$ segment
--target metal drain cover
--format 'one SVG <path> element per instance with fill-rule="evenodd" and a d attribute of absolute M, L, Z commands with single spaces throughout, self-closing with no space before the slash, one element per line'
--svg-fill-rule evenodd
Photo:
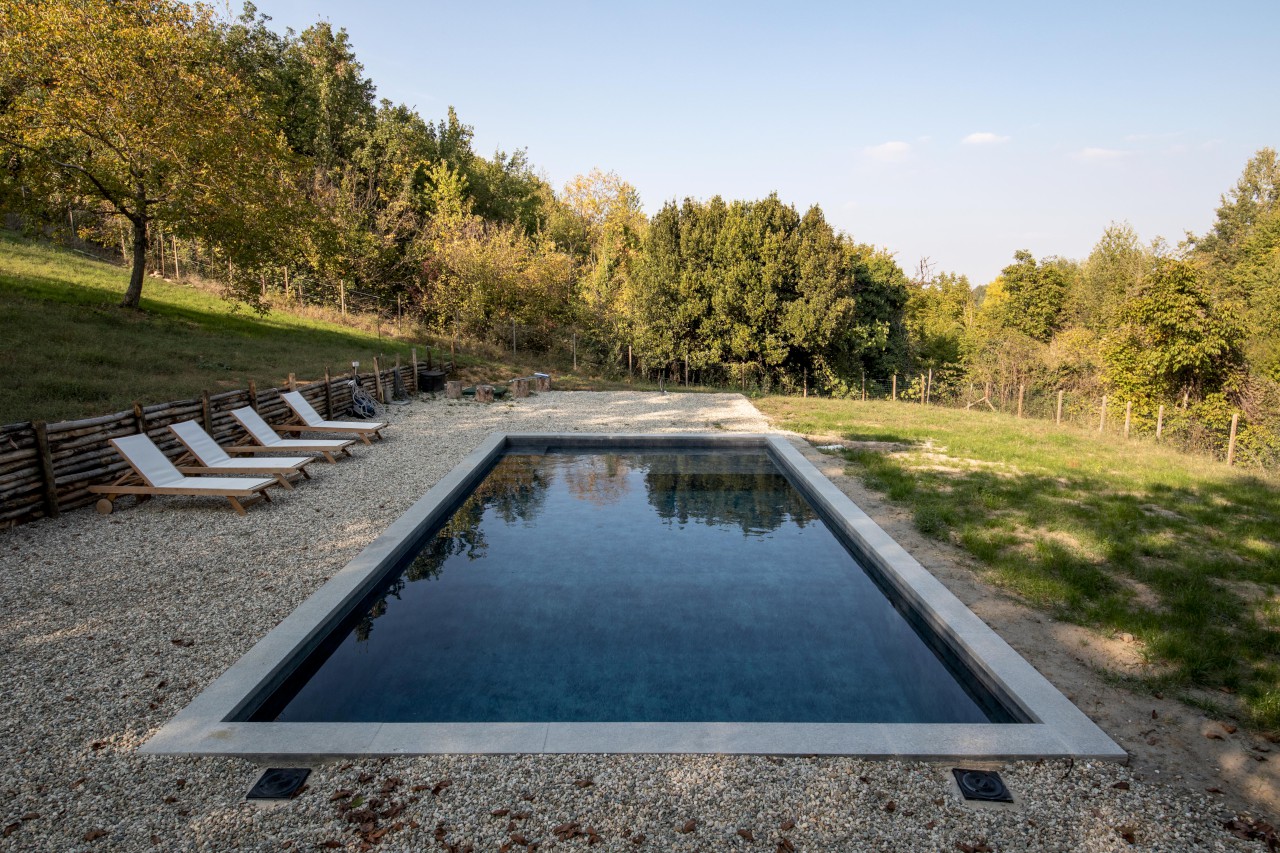
<path fill-rule="evenodd" d="M 309 768 L 270 768 L 265 771 L 247 795 L 247 799 L 260 799 L 271 800 L 290 799 L 298 793 L 311 771 Z"/>
<path fill-rule="evenodd" d="M 990 771 L 958 769 L 952 771 L 961 792 L 966 799 L 990 802 L 1002 802 L 1009 803 L 1013 802 L 1012 796 L 997 773 Z"/>

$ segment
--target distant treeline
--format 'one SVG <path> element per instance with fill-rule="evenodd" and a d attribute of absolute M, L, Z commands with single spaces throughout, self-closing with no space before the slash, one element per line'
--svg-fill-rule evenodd
<path fill-rule="evenodd" d="M 908 276 L 888 251 L 834 231 L 816 205 L 803 213 L 773 196 L 754 201 L 690 200 L 668 203 L 649 219 L 635 188 L 614 173 L 593 170 L 556 189 L 538 175 L 523 151 L 476 153 L 471 129 L 452 111 L 432 122 L 406 106 L 378 100 L 344 31 L 322 21 L 301 32 L 276 33 L 250 3 L 234 21 L 221 18 L 209 7 L 164 0 L 10 0 L 0 10 L 0 205 L 44 231 L 73 228 L 77 237 L 119 248 L 135 262 L 126 305 L 137 305 L 147 267 L 161 258 L 161 234 L 223 271 L 229 298 L 257 306 L 281 297 L 338 306 L 353 289 L 405 307 L 436 333 L 508 344 L 515 326 L 523 348 L 569 348 L 598 369 L 780 390 L 849 394 L 866 382 L 884 389 L 896 373 L 907 396 L 920 392 L 907 377 L 932 369 L 937 396 L 1015 389 L 1113 395 L 1147 419 L 1164 402 L 1216 427 L 1236 409 L 1244 413 L 1246 443 L 1260 461 L 1277 452 L 1280 409 L 1280 171 L 1274 150 L 1261 149 L 1223 200 L 1211 232 L 1175 246 L 1143 243 L 1128 225 L 1111 225 L 1087 259 L 1037 258 L 1020 251 L 996 280 L 974 290 L 963 276 L 935 271 L 924 260 Z"/>

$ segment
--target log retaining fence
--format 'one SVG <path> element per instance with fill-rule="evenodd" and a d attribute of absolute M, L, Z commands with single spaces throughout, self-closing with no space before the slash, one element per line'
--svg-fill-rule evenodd
<path fill-rule="evenodd" d="M 108 483 L 129 467 L 108 443 L 112 439 L 145 432 L 167 456 L 176 457 L 183 449 L 167 426 L 184 420 L 196 420 L 221 444 L 239 443 L 244 433 L 229 411 L 249 404 L 269 423 L 285 423 L 293 418 L 279 394 L 294 385 L 314 406 L 330 413 L 330 418 L 351 412 L 350 376 L 331 377 L 326 373 L 326 379 L 303 384 L 293 377 L 282 387 L 259 391 L 252 380 L 247 388 L 212 393 L 204 390 L 199 397 L 148 405 L 136 401 L 127 411 L 56 423 L 24 422 L 0 426 L 0 528 L 14 526 L 93 504 L 99 496 L 87 491 L 91 485 Z M 374 394 L 394 383 L 398 372 L 400 381 L 412 394 L 418 392 L 417 373 L 398 366 L 355 376 L 360 388 Z"/>

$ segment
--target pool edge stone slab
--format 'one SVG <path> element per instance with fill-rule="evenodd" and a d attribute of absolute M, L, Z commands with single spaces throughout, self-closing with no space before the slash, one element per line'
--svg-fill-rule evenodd
<path fill-rule="evenodd" d="M 926 570 L 782 436 L 748 433 L 605 434 L 601 433 L 493 433 L 410 508 L 139 748 L 144 753 L 236 756 L 257 761 L 286 758 L 292 761 L 343 757 L 459 753 L 667 753 L 822 754 L 930 760 L 1066 757 L 1127 762 L 1128 754 Z M 763 448 L 848 546 L 902 596 L 997 697 L 1031 721 L 1017 724 L 681 723 L 304 723 L 240 722 L 234 719 L 275 689 L 341 618 L 383 576 L 387 562 L 395 560 L 508 450 L 557 447 L 592 449 L 684 447 Z"/>

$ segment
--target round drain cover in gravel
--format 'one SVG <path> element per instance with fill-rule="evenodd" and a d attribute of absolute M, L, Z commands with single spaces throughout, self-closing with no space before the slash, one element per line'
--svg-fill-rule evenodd
<path fill-rule="evenodd" d="M 1012 802 L 1013 798 L 1005 785 L 996 772 L 987 771 L 960 769 L 952 769 L 953 773 L 961 792 L 966 799 L 993 802 Z"/>
<path fill-rule="evenodd" d="M 266 770 L 247 795 L 247 799 L 289 799 L 296 795 L 311 772 L 309 768 L 271 768 Z"/>

